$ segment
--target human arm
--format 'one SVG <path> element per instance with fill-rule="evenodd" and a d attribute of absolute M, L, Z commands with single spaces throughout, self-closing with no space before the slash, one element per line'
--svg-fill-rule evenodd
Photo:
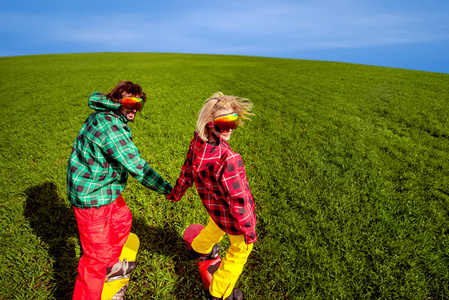
<path fill-rule="evenodd" d="M 147 161 L 141 158 L 139 151 L 132 140 L 131 132 L 128 126 L 123 124 L 110 122 L 105 126 L 106 137 L 102 145 L 102 151 L 108 155 L 112 159 L 120 164 L 137 180 L 146 187 L 152 190 L 165 195 L 170 193 L 172 189 L 171 185 L 163 179 L 161 175 L 151 168 Z"/>
<path fill-rule="evenodd" d="M 225 188 L 227 195 L 227 201 L 230 207 L 230 212 L 236 224 L 237 229 L 241 231 L 244 236 L 246 244 L 254 243 L 257 239 L 257 235 L 255 230 L 256 222 L 256 218 L 253 198 L 247 182 L 243 163 L 240 155 L 236 154 L 226 158 L 221 177 L 221 182 Z"/>

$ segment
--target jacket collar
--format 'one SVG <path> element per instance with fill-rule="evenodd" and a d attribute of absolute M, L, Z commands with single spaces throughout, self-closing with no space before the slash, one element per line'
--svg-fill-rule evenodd
<path fill-rule="evenodd" d="M 192 161 L 194 171 L 200 171 L 208 168 L 220 159 L 223 155 L 225 151 L 229 149 L 228 143 L 222 140 L 220 140 L 219 144 L 215 146 L 208 143 L 202 140 L 199 136 L 197 132 L 195 132 L 195 136 L 191 146 L 193 151 L 193 163 Z"/>

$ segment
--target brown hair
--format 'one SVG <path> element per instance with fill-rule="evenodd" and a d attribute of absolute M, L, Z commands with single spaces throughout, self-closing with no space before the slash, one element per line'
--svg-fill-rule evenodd
<path fill-rule="evenodd" d="M 229 108 L 239 115 L 238 125 L 243 126 L 242 119 L 250 119 L 245 115 L 254 115 L 251 113 L 249 113 L 253 105 L 248 99 L 236 96 L 230 95 L 225 95 L 221 92 L 217 92 L 210 98 L 206 100 L 204 105 L 200 111 L 197 122 L 197 130 L 198 134 L 202 140 L 207 141 L 210 134 L 210 131 L 207 125 L 210 121 L 211 123 L 214 119 L 214 113 L 218 110 L 223 108 L 227 109 Z"/>
<path fill-rule="evenodd" d="M 121 98 L 126 97 L 133 97 L 142 98 L 146 103 L 146 95 L 138 84 L 135 84 L 130 81 L 120 81 L 113 89 L 112 91 L 107 94 L 106 93 L 106 97 L 115 103 L 119 103 Z"/>

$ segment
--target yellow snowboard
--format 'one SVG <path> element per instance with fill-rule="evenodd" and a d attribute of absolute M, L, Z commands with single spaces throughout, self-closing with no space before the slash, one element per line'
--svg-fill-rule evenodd
<path fill-rule="evenodd" d="M 130 279 L 128 276 L 128 278 L 116 280 L 111 282 L 105 282 L 102 293 L 101 300 L 110 300 L 123 299 Z M 128 261 L 136 261 L 136 258 L 140 243 L 138 236 L 134 233 L 130 233 L 120 255 L 120 260 L 124 261 L 125 257 Z"/>

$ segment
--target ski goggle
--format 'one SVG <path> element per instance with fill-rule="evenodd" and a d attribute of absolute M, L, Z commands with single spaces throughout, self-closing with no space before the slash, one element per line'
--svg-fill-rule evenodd
<path fill-rule="evenodd" d="M 238 113 L 230 113 L 232 114 L 228 114 L 220 116 L 214 119 L 214 122 L 213 122 L 215 130 L 218 132 L 227 132 L 231 130 L 236 128 L 239 120 L 239 116 Z"/>
<path fill-rule="evenodd" d="M 124 97 L 123 99 L 122 97 L 121 105 L 124 110 L 128 111 L 132 111 L 137 110 L 135 111 L 140 111 L 143 109 L 144 105 L 144 100 L 140 98 L 132 97 Z"/>

